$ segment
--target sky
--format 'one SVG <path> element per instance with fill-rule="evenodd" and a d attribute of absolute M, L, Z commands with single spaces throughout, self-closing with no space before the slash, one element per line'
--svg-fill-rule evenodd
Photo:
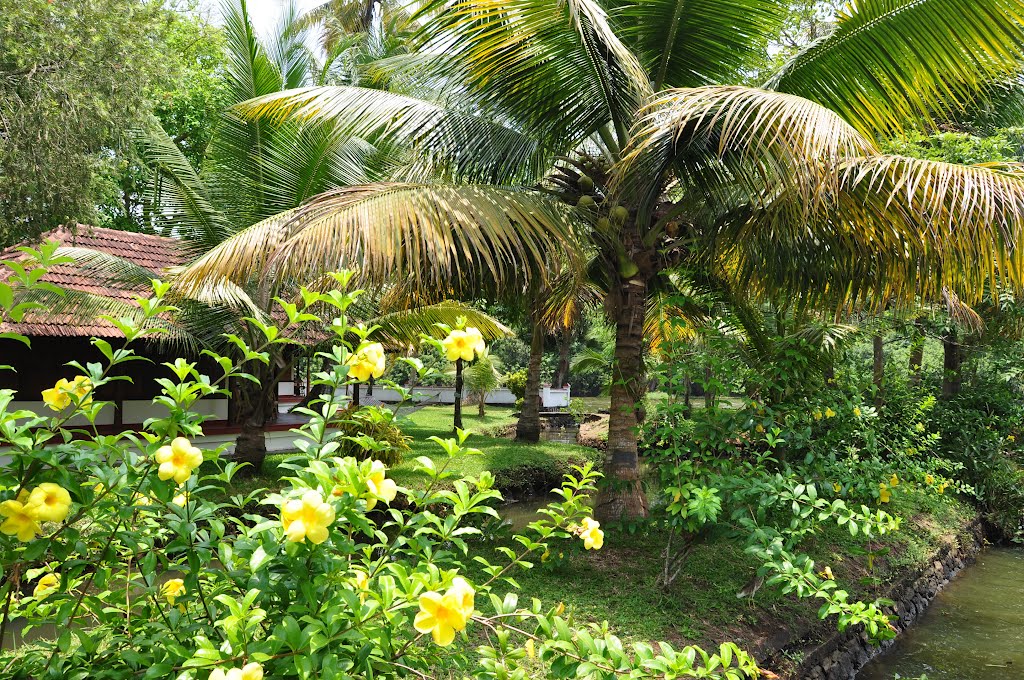
<path fill-rule="evenodd" d="M 247 4 L 252 22 L 256 31 L 263 35 L 275 26 L 287 4 L 287 0 L 248 0 Z M 220 0 L 203 0 L 203 6 L 208 9 L 212 20 L 218 21 Z M 304 11 L 321 4 L 324 0 L 295 0 L 299 10 Z"/>

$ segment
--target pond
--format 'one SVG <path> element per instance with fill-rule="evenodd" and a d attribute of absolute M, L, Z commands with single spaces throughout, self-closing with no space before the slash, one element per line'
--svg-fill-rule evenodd
<path fill-rule="evenodd" d="M 1024 550 L 996 548 L 983 552 L 976 563 L 941 591 L 925 613 L 912 628 L 902 635 L 895 645 L 870 663 L 858 675 L 856 680 L 892 680 L 896 678 L 918 678 L 925 674 L 929 680 L 1019 680 L 1024 677 Z"/>

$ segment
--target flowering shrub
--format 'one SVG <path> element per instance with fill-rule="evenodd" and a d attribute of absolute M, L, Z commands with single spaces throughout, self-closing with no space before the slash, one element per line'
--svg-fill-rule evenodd
<path fill-rule="evenodd" d="M 174 311 L 161 301 L 168 287 L 154 281 L 155 297 L 139 300 L 141 320 L 112 319 L 130 343 L 116 350 L 103 340 L 93 340 L 107 361 L 76 367 L 86 379 L 54 389 L 72 400 L 53 417 L 9 408 L 15 394 L 0 390 L 0 439 L 6 457 L 0 471 L 3 522 L 0 635 L 20 618 L 26 632 L 51 624 L 55 633 L 0 656 L 0 676 L 22 678 L 179 678 L 183 680 L 257 680 L 267 678 L 433 677 L 439 666 L 454 663 L 479 678 L 526 678 L 528 666 L 542 665 L 546 677 L 613 678 L 676 677 L 739 678 L 759 675 L 752 658 L 728 642 L 714 655 L 695 648 L 634 646 L 631 651 L 603 627 L 578 628 L 559 604 L 519 603 L 513 575 L 558 541 L 582 541 L 588 549 L 600 550 L 605 536 L 584 502 L 598 475 L 587 465 L 567 477 L 555 502 L 493 564 L 473 553 L 479 533 L 471 519 L 497 516 L 492 475 L 453 480 L 447 466 L 423 457 L 418 462 L 429 483 L 422 489 L 399 488 L 375 454 L 389 445 L 364 434 L 353 435 L 331 428 L 346 406 L 337 395 L 371 363 L 371 376 L 379 367 L 366 346 L 348 347 L 346 311 L 356 293 L 301 291 L 301 304 L 281 303 L 289 321 L 281 329 L 255 323 L 267 341 L 254 348 L 235 336 L 236 357 L 205 352 L 221 369 L 219 377 L 201 374 L 196 363 L 181 359 L 165 364 L 171 377 L 159 379 L 161 394 L 154 400 L 167 414 L 147 421 L 142 430 L 107 435 L 67 426 L 72 415 L 94 423 L 99 412 L 113 406 L 99 396 L 117 366 L 135 358 L 131 343 L 150 333 L 160 317 Z M 261 490 L 224 500 L 223 492 L 239 469 L 222 451 L 197 448 L 205 420 L 191 409 L 199 398 L 223 393 L 226 378 L 246 373 L 248 363 L 269 361 L 268 346 L 287 342 L 302 323 L 312 321 L 314 304 L 332 307 L 337 344 L 322 355 L 332 367 L 315 377 L 328 396 L 302 412 L 311 420 L 296 432 L 299 454 L 284 463 L 288 487 L 274 494 Z M 434 438 L 450 460 L 479 453 L 466 445 L 468 434 L 460 430 L 450 439 Z M 367 452 L 365 461 L 338 455 L 342 443 L 355 441 Z M 262 511 L 245 512 L 255 500 Z"/>

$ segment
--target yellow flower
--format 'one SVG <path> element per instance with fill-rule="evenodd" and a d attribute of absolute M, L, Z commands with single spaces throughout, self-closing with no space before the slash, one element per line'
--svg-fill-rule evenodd
<path fill-rule="evenodd" d="M 762 433 L 766 430 L 762 424 L 758 423 L 755 428 L 756 432 L 761 433 Z"/>
<path fill-rule="evenodd" d="M 209 680 L 262 680 L 263 676 L 263 667 L 254 661 L 241 668 L 231 668 L 226 671 L 219 668 L 214 670 L 210 673 Z"/>
<path fill-rule="evenodd" d="M 860 417 L 862 413 L 859 407 L 855 407 L 853 410 L 853 414 L 857 417 Z"/>
<path fill-rule="evenodd" d="M 939 494 L 943 494 L 948 485 L 946 482 L 943 482 L 938 485 L 937 489 Z"/>
<path fill-rule="evenodd" d="M 817 421 L 822 419 L 823 415 L 820 409 L 813 412 L 813 419 Z"/>
<path fill-rule="evenodd" d="M 193 446 L 189 440 L 183 437 L 177 437 L 168 445 L 160 447 L 156 453 L 155 458 L 159 465 L 158 477 L 162 480 L 167 480 L 173 478 L 177 484 L 182 484 L 190 478 L 193 469 L 200 466 L 203 460 L 203 455 L 200 449 Z"/>
<path fill-rule="evenodd" d="M 380 461 L 374 460 L 371 465 L 371 470 L 369 475 L 366 480 L 369 495 L 366 500 L 366 506 L 367 510 L 372 510 L 376 505 L 378 500 L 388 503 L 394 500 L 397 494 L 397 484 L 391 479 L 386 478 L 385 474 L 387 469 L 385 465 Z"/>
<path fill-rule="evenodd" d="M 886 503 L 890 502 L 891 498 L 891 493 L 888 487 L 885 483 L 880 483 L 879 488 L 879 495 L 881 503 Z"/>
<path fill-rule="evenodd" d="M 890 486 L 895 487 L 899 485 L 900 481 L 897 475 L 898 474 L 893 473 L 889 481 Z"/>
<path fill-rule="evenodd" d="M 842 489 L 842 486 L 838 483 L 833 483 L 833 488 L 835 493 L 840 493 Z"/>
<path fill-rule="evenodd" d="M 171 579 L 162 584 L 160 591 L 162 596 L 172 605 L 174 604 L 176 598 L 184 594 L 185 590 L 184 580 L 178 578 Z"/>
<path fill-rule="evenodd" d="M 318 491 L 309 490 L 299 499 L 293 499 L 285 502 L 281 509 L 282 521 L 287 539 L 292 542 L 302 542 L 308 538 L 313 544 L 320 544 L 328 538 L 328 528 L 335 518 L 335 511 L 333 507 L 324 501 L 322 496 Z"/>
<path fill-rule="evenodd" d="M 384 348 L 381 343 L 363 343 L 354 353 L 350 355 L 346 362 L 349 367 L 349 375 L 361 382 L 367 382 L 371 377 L 380 378 L 385 371 L 386 365 Z"/>
<path fill-rule="evenodd" d="M 1011 443 L 1015 442 L 1015 436 L 1011 434 L 1007 436 L 1007 440 Z"/>
<path fill-rule="evenodd" d="M 459 601 L 465 615 L 467 619 L 471 617 L 475 609 L 475 590 L 463 577 L 455 577 L 449 589 L 446 594 L 452 594 L 456 596 Z"/>
<path fill-rule="evenodd" d="M 528 638 L 525 645 L 525 650 L 528 658 L 533 659 L 535 658 L 535 646 L 533 638 Z"/>
<path fill-rule="evenodd" d="M 926 484 L 931 485 L 934 483 L 934 479 L 933 475 L 929 474 L 927 474 L 925 478 L 925 480 Z"/>
<path fill-rule="evenodd" d="M 186 491 L 173 496 L 172 503 L 181 507 L 184 507 L 188 501 L 189 495 Z"/>
<path fill-rule="evenodd" d="M 37 599 L 43 599 L 47 597 L 59 586 L 60 580 L 56 574 L 51 573 L 47 573 L 39 579 L 33 591 L 33 596 Z"/>
<path fill-rule="evenodd" d="M 25 510 L 34 516 L 37 520 L 59 522 L 66 518 L 70 510 L 71 498 L 67 490 L 56 484 L 47 482 L 41 484 L 31 491 L 25 504 Z"/>
<path fill-rule="evenodd" d="M 133 505 L 140 506 L 148 506 L 152 504 L 152 499 L 150 496 L 136 492 L 132 498 Z"/>
<path fill-rule="evenodd" d="M 71 395 L 74 394 L 81 406 L 88 406 L 92 401 L 91 397 L 87 397 L 93 387 L 90 379 L 85 376 L 76 376 L 71 382 L 63 378 L 59 380 L 53 388 L 42 391 L 43 402 L 54 411 L 61 411 L 72 403 Z"/>
<path fill-rule="evenodd" d="M 834 411 L 829 407 L 830 408 L 826 408 L 825 415 L 826 418 L 831 418 L 835 416 L 836 415 Z"/>
<path fill-rule="evenodd" d="M 368 590 L 369 578 L 368 574 L 364 571 L 357 569 L 353 571 L 353 576 L 348 580 L 356 590 L 363 591 Z"/>
<path fill-rule="evenodd" d="M 18 540 L 27 542 L 33 539 L 41 530 L 35 514 L 29 511 L 24 503 L 18 500 L 8 500 L 0 503 L 0 514 L 7 519 L 0 525 L 0 532 L 6 535 L 16 536 Z"/>
<path fill-rule="evenodd" d="M 835 577 L 830 567 L 831 566 L 827 566 L 818 574 L 823 578 L 834 581 Z"/>
<path fill-rule="evenodd" d="M 444 596 L 432 590 L 422 594 L 419 599 L 420 610 L 414 620 L 414 628 L 421 633 L 430 633 L 435 643 L 441 646 L 448 646 L 454 639 L 455 633 L 464 629 L 471 613 L 467 613 L 463 605 L 464 597 L 462 593 L 449 590 Z"/>
<path fill-rule="evenodd" d="M 461 359 L 468 361 L 472 361 L 476 355 L 484 351 L 485 344 L 479 330 L 473 327 L 469 327 L 464 330 L 453 330 L 442 342 L 446 357 L 450 361 Z"/>
<path fill-rule="evenodd" d="M 598 550 L 603 546 L 604 538 L 604 534 L 600 527 L 600 523 L 589 517 L 583 519 L 583 523 L 579 533 L 580 537 L 584 540 L 584 547 L 588 550 Z"/>

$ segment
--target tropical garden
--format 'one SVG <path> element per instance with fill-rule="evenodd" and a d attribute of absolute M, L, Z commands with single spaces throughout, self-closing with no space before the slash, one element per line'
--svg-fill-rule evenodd
<path fill-rule="evenodd" d="M 331 0 L 313 7 L 286 6 L 272 27 L 242 0 L 217 5 L 129 0 L 30 0 L 0 4 L 0 246 L 0 379 L 37 370 L 6 348 L 44 347 L 32 330 L 40 323 L 103 322 L 117 333 L 97 338 L 39 395 L 0 385 L 0 678 L 165 678 L 227 680 L 270 678 L 802 678 L 812 645 L 846 632 L 879 649 L 907 625 L 892 588 L 978 526 L 992 544 L 1024 541 L 1024 308 L 1024 173 L 1024 3 L 1019 0 L 419 0 Z M 167 238 L 182 254 L 171 268 L 50 238 L 53 229 L 88 225 Z M 146 362 L 155 415 L 133 426 L 103 419 L 124 406 L 113 395 Z M 53 275 L 70 269 L 132 297 L 64 288 Z M 224 428 L 202 405 L 217 398 L 228 402 L 231 441 L 210 437 Z M 306 376 L 294 403 L 280 399 L 287 376 Z M 273 430 L 288 430 L 287 447 L 274 449 Z"/>

